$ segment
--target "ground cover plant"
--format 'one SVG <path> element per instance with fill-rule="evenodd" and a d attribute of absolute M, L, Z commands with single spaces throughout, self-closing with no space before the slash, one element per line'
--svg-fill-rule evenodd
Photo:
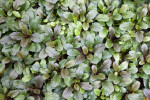
<path fill-rule="evenodd" d="M 149 0 L 0 0 L 0 79 L 0 100 L 150 100 L 150 4 Z"/>

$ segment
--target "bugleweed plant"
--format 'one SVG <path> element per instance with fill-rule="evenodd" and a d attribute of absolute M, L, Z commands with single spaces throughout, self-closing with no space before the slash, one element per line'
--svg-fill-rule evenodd
<path fill-rule="evenodd" d="M 150 100 L 150 24 L 150 0 L 0 0 L 0 79 L 0 100 Z"/>

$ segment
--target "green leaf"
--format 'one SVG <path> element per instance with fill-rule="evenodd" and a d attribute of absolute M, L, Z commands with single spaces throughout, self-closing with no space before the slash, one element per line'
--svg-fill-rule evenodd
<path fill-rule="evenodd" d="M 107 36 L 108 32 L 107 28 L 105 27 L 103 27 L 103 30 L 99 32 L 99 35 L 101 38 L 105 38 Z"/>
<path fill-rule="evenodd" d="M 134 91 L 138 90 L 141 84 L 139 81 L 136 81 L 132 86 L 131 91 Z"/>
<path fill-rule="evenodd" d="M 146 64 L 144 65 L 143 66 L 143 70 L 145 74 L 149 75 L 150 73 L 150 64 Z"/>
<path fill-rule="evenodd" d="M 76 77 L 77 79 L 81 79 L 83 75 L 83 70 L 79 67 L 78 69 L 77 67 L 76 73 Z"/>
<path fill-rule="evenodd" d="M 143 33 L 142 31 L 137 31 L 135 34 L 136 41 L 138 42 L 142 42 L 143 40 L 143 36 L 144 38 Z"/>
<path fill-rule="evenodd" d="M 69 49 L 68 51 L 67 49 L 67 54 L 70 56 L 76 56 L 80 54 L 76 49 Z"/>
<path fill-rule="evenodd" d="M 127 12 L 123 13 L 122 17 L 127 19 L 128 18 L 132 18 L 134 15 L 135 14 L 131 11 L 125 11 Z"/>
<path fill-rule="evenodd" d="M 93 88 L 90 84 L 85 82 L 81 82 L 80 84 L 81 88 L 83 88 L 85 90 L 92 90 Z"/>
<path fill-rule="evenodd" d="M 98 10 L 92 10 L 88 12 L 86 16 L 86 19 L 89 20 L 93 20 L 96 16 L 98 12 L 96 11 Z"/>
<path fill-rule="evenodd" d="M 106 81 L 102 83 L 102 88 L 104 89 L 106 97 L 107 96 L 109 96 L 113 91 L 114 93 L 114 88 L 113 84 L 109 81 Z"/>
<path fill-rule="evenodd" d="M 39 70 L 40 66 L 39 62 L 35 62 L 32 66 L 32 70 L 36 71 L 37 73 Z"/>
<path fill-rule="evenodd" d="M 13 90 L 11 91 L 6 95 L 12 98 L 15 98 L 19 93 L 17 90 Z"/>
<path fill-rule="evenodd" d="M 123 17 L 119 14 L 114 14 L 113 17 L 114 20 L 121 20 L 122 18 Z"/>
<path fill-rule="evenodd" d="M 57 58 L 58 54 L 56 50 L 55 49 L 55 48 L 50 47 L 46 47 L 45 52 L 46 50 L 47 55 L 52 58 Z"/>
<path fill-rule="evenodd" d="M 25 98 L 25 96 L 23 95 L 19 95 L 13 100 L 24 100 Z"/>
<path fill-rule="evenodd" d="M 5 96 L 2 94 L 0 94 L 0 100 L 4 100 Z"/>
<path fill-rule="evenodd" d="M 47 53 L 46 53 L 45 49 L 42 49 L 39 54 L 39 58 L 42 59 L 46 58 L 47 57 Z"/>
<path fill-rule="evenodd" d="M 99 32 L 103 30 L 103 29 L 102 25 L 96 22 L 91 24 L 93 25 L 90 27 L 92 31 Z"/>
<path fill-rule="evenodd" d="M 124 31 L 127 31 L 132 29 L 132 23 L 130 22 L 124 22 L 120 24 L 119 28 Z"/>
<path fill-rule="evenodd" d="M 70 21 L 73 21 L 73 14 L 69 12 L 64 12 L 63 14 L 64 18 Z"/>
<path fill-rule="evenodd" d="M 104 14 L 99 14 L 96 18 L 96 20 L 101 22 L 105 22 L 109 21 L 109 19 L 108 15 Z"/>
<path fill-rule="evenodd" d="M 129 94 L 128 97 L 129 100 L 143 100 L 143 95 L 139 94 Z"/>
<path fill-rule="evenodd" d="M 16 88 L 21 89 L 25 89 L 26 87 L 24 83 L 20 80 L 14 80 L 13 82 L 13 86 Z"/>
<path fill-rule="evenodd" d="M 89 23 L 88 22 L 84 22 L 83 24 L 83 28 L 86 32 L 87 31 L 89 27 Z"/>
<path fill-rule="evenodd" d="M 51 82 L 52 86 L 52 87 L 56 87 L 60 84 L 61 80 L 61 76 L 59 74 L 55 74 L 53 77 Z"/>
<path fill-rule="evenodd" d="M 31 80 L 31 76 L 30 75 L 26 75 L 22 78 L 22 82 L 29 82 Z"/>
<path fill-rule="evenodd" d="M 128 63 L 129 62 L 125 61 L 120 64 L 119 69 L 120 71 L 124 70 L 128 68 Z"/>
<path fill-rule="evenodd" d="M 99 89 L 94 89 L 94 93 L 98 96 L 100 96 L 101 90 Z"/>
<path fill-rule="evenodd" d="M 104 61 L 101 68 L 100 69 L 104 71 L 108 70 L 111 66 L 112 62 L 110 59 L 108 59 Z"/>
<path fill-rule="evenodd" d="M 65 65 L 66 68 L 70 68 L 74 66 L 75 66 L 75 61 L 73 60 L 69 60 L 71 61 L 68 61 Z"/>
<path fill-rule="evenodd" d="M 45 95 L 45 100 L 59 100 L 60 99 L 58 94 L 51 92 L 46 92 Z"/>
<path fill-rule="evenodd" d="M 67 87 L 63 92 L 62 97 L 63 95 L 63 98 L 69 99 L 68 98 L 73 96 L 72 91 L 74 90 L 70 87 Z"/>
<path fill-rule="evenodd" d="M 14 11 L 12 12 L 16 17 L 20 18 L 21 16 L 19 12 L 18 11 Z"/>

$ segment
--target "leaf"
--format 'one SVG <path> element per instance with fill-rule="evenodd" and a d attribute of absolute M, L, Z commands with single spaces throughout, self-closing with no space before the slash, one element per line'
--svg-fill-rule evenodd
<path fill-rule="evenodd" d="M 113 84 L 109 81 L 108 80 L 102 83 L 102 88 L 104 89 L 106 97 L 107 96 L 109 96 L 113 91 L 114 93 L 114 88 Z"/>
<path fill-rule="evenodd" d="M 43 86 L 44 80 L 42 76 L 40 75 L 39 75 L 35 77 L 35 84 L 36 88 L 41 88 Z"/>
<path fill-rule="evenodd" d="M 145 74 L 149 75 L 150 73 L 150 64 L 146 64 L 144 65 L 143 66 L 143 70 Z"/>
<path fill-rule="evenodd" d="M 12 44 L 15 42 L 9 37 L 9 36 L 5 36 L 1 38 L 0 41 L 1 44 L 9 44 L 7 45 Z"/>
<path fill-rule="evenodd" d="M 131 11 L 125 11 L 127 12 L 123 13 L 122 17 L 125 18 L 132 18 L 134 15 L 135 14 Z"/>
<path fill-rule="evenodd" d="M 93 88 L 90 84 L 85 82 L 81 82 L 80 84 L 81 88 L 83 88 L 85 90 L 92 90 Z"/>
<path fill-rule="evenodd" d="M 101 22 L 105 22 L 109 21 L 109 19 L 108 15 L 104 14 L 99 14 L 96 18 L 96 20 Z"/>
<path fill-rule="evenodd" d="M 129 62 L 125 61 L 120 64 L 119 69 L 120 71 L 124 70 L 128 68 L 128 63 Z"/>
<path fill-rule="evenodd" d="M 113 17 L 114 20 L 121 20 L 122 18 L 123 17 L 119 14 L 114 14 Z"/>
<path fill-rule="evenodd" d="M 143 40 L 143 36 L 144 38 L 143 33 L 142 31 L 137 31 L 135 34 L 136 41 L 138 42 L 142 42 Z"/>
<path fill-rule="evenodd" d="M 143 100 L 143 96 L 140 94 L 129 94 L 128 97 L 129 100 Z"/>
<path fill-rule="evenodd" d="M 148 11 L 147 7 L 144 7 L 141 12 L 140 15 L 140 17 L 143 17 L 147 15 Z"/>
<path fill-rule="evenodd" d="M 94 89 L 94 93 L 98 96 L 100 96 L 101 90 L 99 89 Z"/>
<path fill-rule="evenodd" d="M 38 34 L 32 34 L 31 39 L 33 41 L 37 43 L 41 42 L 43 38 L 42 39 L 42 35 Z"/>
<path fill-rule="evenodd" d="M 92 23 L 91 27 L 90 27 L 92 31 L 99 32 L 103 30 L 103 29 L 102 25 L 96 22 Z"/>
<path fill-rule="evenodd" d="M 149 64 L 150 62 L 150 56 L 149 54 L 146 58 L 146 60 Z"/>
<path fill-rule="evenodd" d="M 61 73 L 62 78 L 66 78 L 69 74 L 69 73 L 68 69 L 63 69 L 62 68 Z"/>
<path fill-rule="evenodd" d="M 114 44 L 113 45 L 114 49 L 118 52 L 120 52 L 120 45 L 116 43 Z"/>
<path fill-rule="evenodd" d="M 0 94 L 0 100 L 4 100 L 5 96 L 2 94 Z"/>
<path fill-rule="evenodd" d="M 85 45 L 84 47 L 83 45 L 82 50 L 85 55 L 88 54 L 88 49 Z"/>
<path fill-rule="evenodd" d="M 93 20 L 96 16 L 98 12 L 96 11 L 98 10 L 92 10 L 88 12 L 86 16 L 86 19 L 89 20 Z"/>
<path fill-rule="evenodd" d="M 88 22 L 84 22 L 83 24 L 83 28 L 86 32 L 89 28 L 89 23 Z"/>
<path fill-rule="evenodd" d="M 122 93 L 112 93 L 110 96 L 110 100 L 121 100 L 122 98 Z"/>
<path fill-rule="evenodd" d="M 68 99 L 68 98 L 73 96 L 72 91 L 74 90 L 70 87 L 68 87 L 63 91 L 62 96 L 62 97 Z"/>
<path fill-rule="evenodd" d="M 76 77 L 77 79 L 81 79 L 83 75 L 83 71 L 79 66 L 76 71 Z"/>
<path fill-rule="evenodd" d="M 59 0 L 46 0 L 46 1 L 51 3 L 54 4 Z"/>
<path fill-rule="evenodd" d="M 15 16 L 19 18 L 21 17 L 20 13 L 17 11 L 14 11 L 12 12 L 14 15 Z"/>
<path fill-rule="evenodd" d="M 26 32 L 27 32 L 28 28 L 27 25 L 22 22 L 20 22 L 19 25 L 20 29 Z M 25 34 L 26 34 L 26 33 L 25 32 Z"/>
<path fill-rule="evenodd" d="M 12 49 L 12 55 L 16 55 L 17 53 L 17 51 L 18 53 L 20 49 L 20 45 L 19 44 L 15 44 L 13 48 Z"/>
<path fill-rule="evenodd" d="M 19 93 L 17 90 L 11 90 L 13 91 L 8 91 L 10 92 L 6 95 L 12 98 L 16 97 Z"/>
<path fill-rule="evenodd" d="M 144 53 L 142 54 L 146 54 L 148 51 L 148 46 L 146 44 L 142 44 L 141 49 L 141 51 Z"/>
<path fill-rule="evenodd" d="M 54 34 L 59 34 L 61 31 L 61 26 L 60 25 L 56 25 L 54 29 Z"/>
<path fill-rule="evenodd" d="M 127 85 L 131 83 L 132 83 L 132 79 L 128 77 L 123 78 L 121 79 L 121 83 Z"/>
<path fill-rule="evenodd" d="M 52 79 L 51 82 L 53 88 L 54 86 L 54 88 L 58 86 L 60 84 L 61 80 L 61 76 L 59 74 L 55 74 Z"/>
<path fill-rule="evenodd" d="M 28 45 L 29 41 L 29 39 L 27 38 L 22 38 L 21 41 L 21 43 L 20 43 L 22 47 L 26 47 Z"/>
<path fill-rule="evenodd" d="M 76 49 L 70 49 L 68 50 L 67 51 L 67 55 L 72 56 L 76 56 L 80 54 Z"/>
<path fill-rule="evenodd" d="M 81 64 L 83 61 L 84 63 L 85 57 L 82 55 L 78 55 L 75 60 L 76 61 L 76 65 Z"/>
<path fill-rule="evenodd" d="M 17 61 L 14 65 L 15 72 L 16 71 L 19 75 L 22 74 L 23 68 L 23 64 L 22 63 L 18 61 L 18 63 Z"/>
<path fill-rule="evenodd" d="M 144 89 L 143 92 L 146 98 L 147 97 L 149 100 L 150 98 L 150 89 Z"/>
<path fill-rule="evenodd" d="M 43 15 L 43 11 L 39 8 L 38 10 L 37 8 L 37 14 L 42 18 L 44 14 Z"/>
<path fill-rule="evenodd" d="M 132 29 L 132 23 L 130 22 L 124 22 L 120 24 L 119 28 L 124 31 L 128 31 Z"/>
<path fill-rule="evenodd" d="M 39 62 L 35 62 L 32 66 L 32 70 L 38 72 L 40 68 L 40 66 Z"/>
<path fill-rule="evenodd" d="M 66 68 L 70 68 L 74 66 L 75 66 L 75 61 L 73 60 L 69 60 L 71 61 L 68 61 L 65 65 Z"/>
<path fill-rule="evenodd" d="M 131 76 L 130 73 L 129 73 L 126 71 L 122 71 L 119 73 L 122 77 L 127 78 Z"/>
<path fill-rule="evenodd" d="M 15 0 L 13 3 L 13 7 L 16 11 L 18 9 L 21 3 L 21 0 Z"/>
<path fill-rule="evenodd" d="M 98 79 L 103 80 L 106 78 L 105 74 L 101 73 L 100 72 L 97 76 Z"/>
<path fill-rule="evenodd" d="M 54 5 L 50 3 L 46 3 L 45 8 L 47 9 L 45 10 L 49 10 L 48 11 L 53 9 Z"/>
<path fill-rule="evenodd" d="M 46 47 L 45 52 L 46 50 L 47 55 L 52 58 L 57 58 L 58 54 L 57 52 L 54 48 L 50 47 Z"/>
<path fill-rule="evenodd" d="M 25 96 L 23 95 L 19 95 L 13 100 L 24 100 L 25 98 Z"/>
<path fill-rule="evenodd" d="M 141 83 L 138 81 L 136 81 L 132 86 L 131 91 L 137 91 L 139 88 Z"/>
<path fill-rule="evenodd" d="M 18 76 L 18 72 L 17 74 L 15 70 L 12 70 L 9 75 L 9 77 L 11 80 L 15 80 Z"/>
<path fill-rule="evenodd" d="M 109 69 L 111 67 L 112 61 L 109 59 L 108 59 L 104 61 L 101 68 L 99 69 L 105 71 Z"/>
<path fill-rule="evenodd" d="M 45 95 L 45 100 L 60 100 L 59 95 L 55 93 L 51 92 L 46 92 Z"/>
<path fill-rule="evenodd" d="M 97 66 L 93 65 L 92 66 L 92 71 L 95 75 L 97 72 Z"/>
<path fill-rule="evenodd" d="M 44 48 L 40 51 L 39 56 L 40 59 L 45 59 L 47 56 L 47 54 Z"/>
<path fill-rule="evenodd" d="M 103 30 L 99 32 L 99 35 L 101 38 L 105 38 L 107 36 L 108 32 L 107 28 L 105 27 L 103 27 Z"/>
<path fill-rule="evenodd" d="M 66 50 L 73 49 L 73 45 L 68 43 L 64 45 L 64 49 Z"/>
<path fill-rule="evenodd" d="M 26 75 L 22 78 L 22 82 L 27 82 L 31 80 L 31 76 L 30 75 Z"/>
<path fill-rule="evenodd" d="M 21 40 L 23 35 L 22 33 L 18 32 L 12 32 L 10 35 L 10 37 L 14 40 Z"/>
<path fill-rule="evenodd" d="M 13 86 L 16 88 L 21 89 L 25 89 L 26 87 L 24 83 L 20 80 L 14 80 L 13 82 Z"/>
<path fill-rule="evenodd" d="M 73 21 L 73 14 L 69 12 L 64 12 L 63 17 L 64 15 L 64 18 L 70 21 Z"/>
<path fill-rule="evenodd" d="M 0 24 L 6 21 L 8 19 L 5 17 L 0 17 Z"/>
<path fill-rule="evenodd" d="M 78 91 L 74 93 L 74 99 L 77 100 L 83 100 L 83 97 L 80 91 Z"/>

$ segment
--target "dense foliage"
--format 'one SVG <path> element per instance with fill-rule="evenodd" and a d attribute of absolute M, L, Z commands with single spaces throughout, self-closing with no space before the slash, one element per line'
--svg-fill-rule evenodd
<path fill-rule="evenodd" d="M 0 100 L 150 100 L 150 24 L 150 5 L 149 0 L 0 0 L 0 50 L 1 48 L 0 57 Z"/>

